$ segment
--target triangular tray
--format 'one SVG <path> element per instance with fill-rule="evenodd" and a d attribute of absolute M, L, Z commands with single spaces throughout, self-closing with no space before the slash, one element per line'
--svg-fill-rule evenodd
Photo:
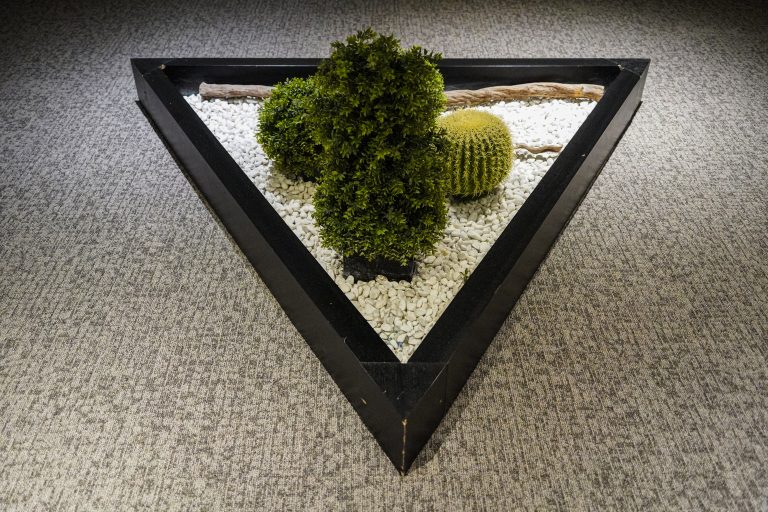
<path fill-rule="evenodd" d="M 400 363 L 364 318 L 284 222 L 181 95 L 196 94 L 200 83 L 273 84 L 292 76 L 308 76 L 314 72 L 320 59 L 131 59 L 140 105 L 174 156 L 214 210 L 398 470 L 405 473 L 441 421 L 536 270 L 582 200 L 631 121 L 640 101 L 649 63 L 648 59 L 445 59 L 439 65 L 448 89 L 467 89 L 541 81 L 602 84 L 606 92 L 406 364 Z"/>

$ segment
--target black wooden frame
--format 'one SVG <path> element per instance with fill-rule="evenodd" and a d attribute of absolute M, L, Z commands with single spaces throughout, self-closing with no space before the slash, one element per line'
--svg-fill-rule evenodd
<path fill-rule="evenodd" d="M 406 364 L 400 363 L 373 329 L 283 221 L 181 95 L 196 93 L 200 83 L 273 84 L 290 77 L 311 75 L 320 59 L 131 59 L 140 105 L 174 156 L 210 205 L 399 471 L 405 473 L 444 416 L 526 286 L 589 189 L 631 121 L 640 101 L 649 63 L 648 59 L 445 59 L 440 66 L 448 90 L 540 81 L 600 84 L 606 86 L 604 95 Z"/>

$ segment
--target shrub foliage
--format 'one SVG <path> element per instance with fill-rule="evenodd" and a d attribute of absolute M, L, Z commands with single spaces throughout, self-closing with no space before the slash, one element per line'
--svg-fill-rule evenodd
<path fill-rule="evenodd" d="M 494 189 L 510 172 L 513 161 L 513 148 L 511 136 L 507 126 L 500 118 L 488 112 L 470 109 L 456 111 L 440 118 L 437 123 L 445 130 L 448 146 L 446 164 L 446 174 L 448 181 L 448 193 L 461 198 L 472 198 L 484 195 Z"/>
<path fill-rule="evenodd" d="M 316 139 L 323 145 L 326 165 L 314 198 L 315 214 L 323 244 L 346 256 L 359 256 L 371 261 L 382 258 L 404 262 L 431 252 L 446 226 L 447 214 L 441 152 L 445 142 L 435 120 L 444 107 L 443 80 L 436 66 L 440 56 L 415 46 L 406 50 L 401 48 L 398 40 L 391 36 L 381 36 L 368 29 L 332 45 L 332 55 L 320 65 L 316 78 L 318 92 L 313 114 Z"/>
<path fill-rule="evenodd" d="M 259 130 L 257 138 L 268 157 L 274 161 L 274 168 L 281 173 L 291 176 L 298 176 L 311 181 L 316 181 L 320 173 L 321 167 L 322 146 L 313 139 L 309 114 L 311 104 L 314 100 L 316 90 L 313 77 L 305 79 L 294 78 L 277 85 L 273 91 L 271 97 L 267 99 L 259 113 Z"/>

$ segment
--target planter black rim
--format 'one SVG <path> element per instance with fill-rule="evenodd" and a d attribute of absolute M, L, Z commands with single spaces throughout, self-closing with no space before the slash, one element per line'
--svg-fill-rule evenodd
<path fill-rule="evenodd" d="M 447 411 L 537 269 L 589 189 L 634 116 L 640 102 L 650 60 L 646 59 L 445 59 L 440 66 L 448 90 L 539 81 L 604 84 L 606 92 L 438 320 L 406 364 L 400 362 L 285 223 L 181 96 L 196 93 L 200 82 L 273 84 L 289 77 L 311 75 L 321 59 L 131 59 L 141 107 L 181 167 L 243 251 L 399 471 L 406 472 Z"/>

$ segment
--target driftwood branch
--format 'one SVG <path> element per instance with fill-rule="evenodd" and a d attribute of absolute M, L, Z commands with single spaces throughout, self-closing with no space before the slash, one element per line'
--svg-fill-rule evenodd
<path fill-rule="evenodd" d="M 525 144 L 515 144 L 513 149 L 522 149 L 531 153 L 536 154 L 546 152 L 560 152 L 563 146 L 559 145 L 532 146 Z"/>
<path fill-rule="evenodd" d="M 538 82 L 506 86 L 496 86 L 473 90 L 455 90 L 446 92 L 447 105 L 451 107 L 482 104 L 496 101 L 519 100 L 524 100 L 536 98 L 559 99 L 589 99 L 597 101 L 602 97 L 604 90 L 603 86 L 588 84 L 568 84 L 548 82 Z"/>
<path fill-rule="evenodd" d="M 262 85 L 242 85 L 220 84 L 209 84 L 204 82 L 200 84 L 199 91 L 200 96 L 204 99 L 219 98 L 225 99 L 229 98 L 248 97 L 252 97 L 262 99 L 270 96 L 274 87 Z"/>
<path fill-rule="evenodd" d="M 445 93 L 448 107 L 466 106 L 499 101 L 540 98 L 557 99 L 589 99 L 597 101 L 603 96 L 604 86 L 588 84 L 568 84 L 548 82 L 538 82 L 506 86 L 496 86 L 473 90 L 452 90 Z M 204 99 L 221 98 L 253 97 L 262 99 L 271 96 L 273 86 L 254 85 L 209 84 L 204 82 L 200 84 L 199 93 Z"/>

